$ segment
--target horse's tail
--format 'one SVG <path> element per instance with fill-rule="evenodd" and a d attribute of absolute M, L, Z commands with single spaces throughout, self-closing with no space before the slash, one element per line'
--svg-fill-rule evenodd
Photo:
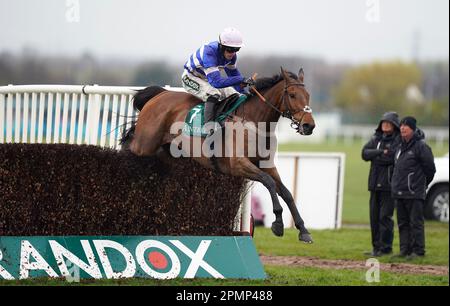
<path fill-rule="evenodd" d="M 133 97 L 133 106 L 136 111 L 141 111 L 144 106 L 149 100 L 162 92 L 167 90 L 159 86 L 149 86 L 136 92 Z M 135 129 L 136 121 L 132 121 L 131 126 L 128 130 L 124 130 L 121 137 L 119 141 L 123 149 L 127 149 L 130 141 L 133 137 Z"/>
<path fill-rule="evenodd" d="M 132 121 L 131 123 L 131 127 L 127 130 L 123 130 L 123 132 L 121 137 L 119 140 L 122 150 L 128 150 L 130 142 L 132 139 L 133 138 L 136 124 L 136 121 Z"/>

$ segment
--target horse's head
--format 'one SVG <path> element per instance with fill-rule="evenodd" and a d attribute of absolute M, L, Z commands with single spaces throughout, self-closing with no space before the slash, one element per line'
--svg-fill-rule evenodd
<path fill-rule="evenodd" d="M 281 67 L 281 74 L 284 80 L 284 88 L 282 93 L 281 112 L 283 112 L 283 116 L 292 120 L 291 126 L 297 130 L 301 135 L 311 135 L 315 127 L 315 123 L 312 114 L 312 110 L 309 105 L 310 96 L 304 85 L 304 73 L 303 69 L 300 69 L 297 79 L 293 78 Z"/>

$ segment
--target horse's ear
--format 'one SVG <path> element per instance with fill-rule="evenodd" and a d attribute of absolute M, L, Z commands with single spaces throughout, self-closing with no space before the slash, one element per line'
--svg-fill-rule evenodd
<path fill-rule="evenodd" d="M 280 67 L 281 71 L 281 74 L 283 78 L 285 81 L 286 82 L 290 82 L 290 78 L 288 74 L 283 68 L 284 67 Z"/>
<path fill-rule="evenodd" d="M 299 81 L 302 83 L 304 83 L 304 72 L 303 68 L 300 68 L 298 75 Z"/>

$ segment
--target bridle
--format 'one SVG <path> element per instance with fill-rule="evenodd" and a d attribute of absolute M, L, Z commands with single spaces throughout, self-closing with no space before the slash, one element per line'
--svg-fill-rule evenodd
<path fill-rule="evenodd" d="M 275 106 L 266 99 L 258 92 L 254 86 L 251 88 L 259 97 L 264 103 L 273 109 L 283 117 L 291 120 L 291 127 L 301 134 L 303 133 L 303 129 L 301 125 L 301 120 L 302 122 L 304 116 L 308 113 L 312 113 L 312 109 L 309 105 L 305 105 L 303 109 L 300 109 L 292 111 L 290 105 L 291 99 L 288 92 L 288 88 L 291 86 L 298 86 L 305 87 L 304 83 L 297 82 L 293 82 L 286 85 L 283 92 L 282 99 L 282 105 L 284 105 L 286 110 L 282 111 Z M 303 113 L 299 121 L 293 117 L 296 114 L 300 112 L 304 112 Z M 287 96 L 288 102 L 286 102 L 285 96 Z"/>

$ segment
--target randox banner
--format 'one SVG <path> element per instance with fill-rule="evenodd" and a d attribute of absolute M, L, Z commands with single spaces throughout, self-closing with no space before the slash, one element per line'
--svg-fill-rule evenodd
<path fill-rule="evenodd" d="M 0 236 L 0 279 L 23 279 L 41 277 L 65 278 L 69 280 L 75 280 L 81 278 L 110 279 L 140 277 L 160 279 L 185 278 L 233 278 L 264 279 L 266 276 L 251 237 L 245 236 L 218 237 L 214 236 L 75 236 L 31 236 L 27 237 L 7 236 Z"/>

